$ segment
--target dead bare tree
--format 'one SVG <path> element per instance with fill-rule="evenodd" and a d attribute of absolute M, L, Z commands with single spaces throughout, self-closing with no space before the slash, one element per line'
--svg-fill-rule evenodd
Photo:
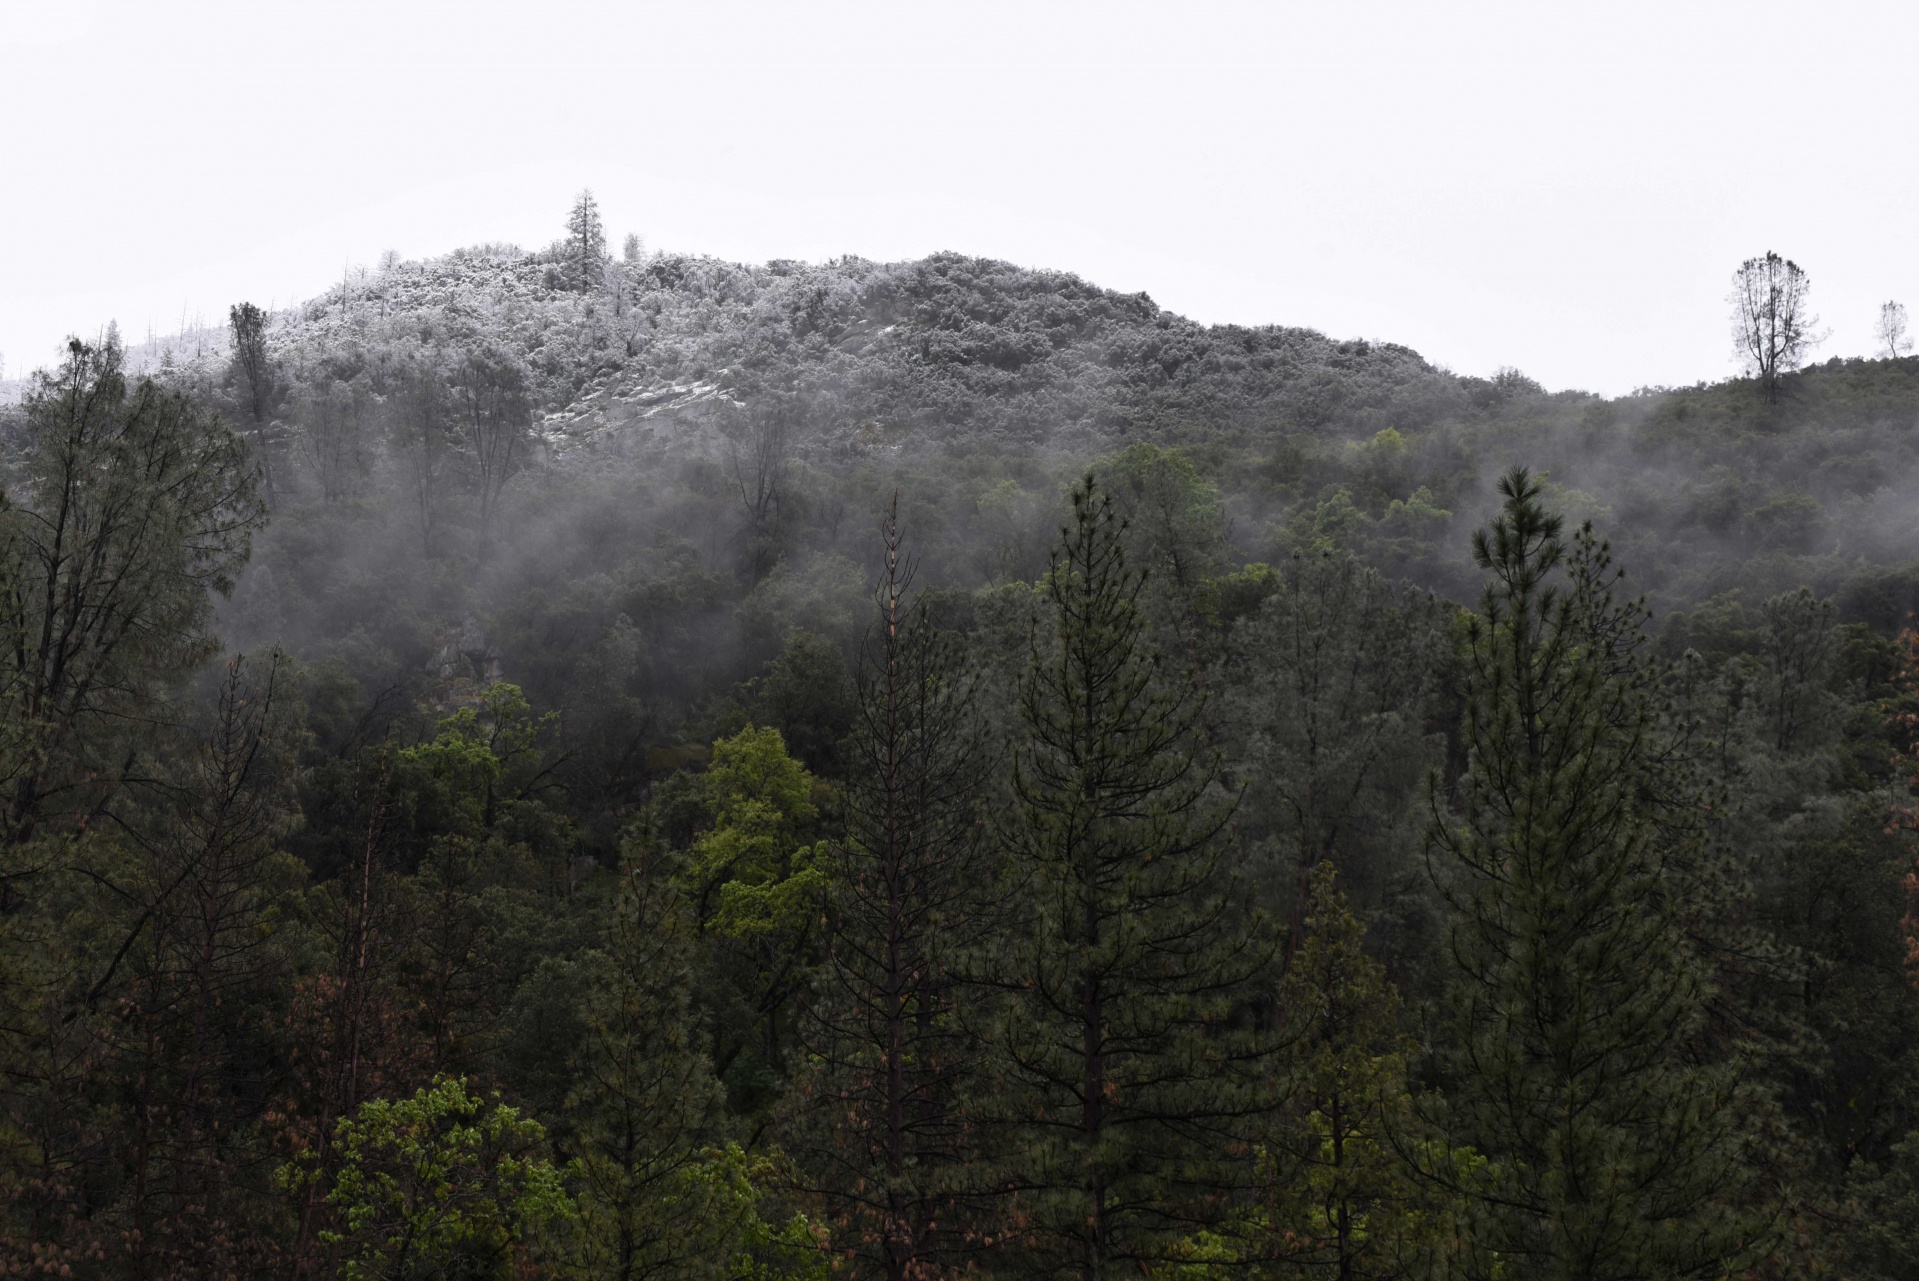
<path fill-rule="evenodd" d="M 291 825 L 293 768 L 299 735 L 289 660 L 276 651 L 254 660 L 239 654 L 227 663 L 204 738 L 157 779 L 158 803 L 108 811 L 135 852 L 143 903 L 86 999 L 90 1007 L 110 990 L 123 1030 L 117 1039 L 124 1077 L 137 1103 L 124 1161 L 132 1186 L 129 1239 L 135 1275 L 170 1274 L 185 1261 L 224 1260 L 239 1275 L 277 1263 L 231 1226 L 248 1211 L 240 1168 L 255 1157 L 246 1138 L 256 1067 L 245 1052 L 247 1014 L 285 964 L 270 923 L 279 897 L 292 882 L 278 843 Z"/>
<path fill-rule="evenodd" d="M 444 462 L 450 402 L 446 381 L 435 360 L 424 356 L 408 362 L 400 373 L 397 390 L 390 401 L 393 441 L 402 460 L 414 499 L 423 555 L 430 558 L 434 553 L 439 478 Z"/>
<path fill-rule="evenodd" d="M 1735 353 L 1750 374 L 1757 378 L 1768 400 L 1777 401 L 1781 376 L 1797 368 L 1826 335 L 1817 331 L 1818 320 L 1809 310 L 1810 278 L 1798 265 L 1770 251 L 1763 256 L 1746 260 L 1735 274 L 1731 301 Z"/>
<path fill-rule="evenodd" d="M 490 557 L 500 495 L 519 460 L 532 422 L 524 368 L 510 352 L 496 346 L 470 351 L 455 373 L 453 391 L 464 448 L 473 471 L 479 498 L 479 534 L 477 558 L 483 565 Z"/>
<path fill-rule="evenodd" d="M 1907 310 L 1904 305 L 1896 301 L 1887 301 L 1880 307 L 1874 331 L 1880 347 L 1880 355 L 1887 359 L 1898 359 L 1913 350 L 1913 340 L 1907 336 Z"/>
<path fill-rule="evenodd" d="M 729 447 L 729 473 L 743 506 L 746 522 L 741 534 L 746 544 L 746 559 L 755 582 L 764 577 L 778 563 L 780 523 L 803 413 L 796 402 L 783 398 L 743 411 L 723 428 Z"/>
<path fill-rule="evenodd" d="M 322 500 L 329 504 L 340 502 L 350 494 L 355 478 L 363 471 L 366 425 L 373 412 L 372 397 L 365 385 L 357 380 L 352 383 L 332 381 L 302 397 L 297 408 L 296 449 L 320 488 Z"/>

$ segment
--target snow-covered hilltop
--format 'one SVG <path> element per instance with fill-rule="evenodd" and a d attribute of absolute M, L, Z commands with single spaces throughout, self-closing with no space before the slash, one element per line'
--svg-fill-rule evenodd
<path fill-rule="evenodd" d="M 487 244 L 423 262 L 396 262 L 352 276 L 323 295 L 271 316 L 268 344 L 297 378 L 354 381 L 400 350 L 498 344 L 524 362 L 533 394 L 558 440 L 605 434 L 623 423 L 681 415 L 704 400 L 774 394 L 833 397 L 839 424 L 853 436 L 986 435 L 1030 441 L 1068 436 L 1112 437 L 1135 429 L 1216 430 L 1343 422 L 1370 431 L 1431 413 L 1433 400 L 1456 396 L 1455 381 L 1399 346 L 1333 341 L 1306 329 L 1203 327 L 1158 308 L 1149 298 L 1100 289 L 1070 275 L 948 253 L 901 264 L 845 258 L 819 264 L 780 261 L 755 266 L 667 253 L 604 263 L 598 282 L 583 290 L 566 279 L 560 248 L 534 252 Z M 223 333 L 208 330 L 165 338 L 129 351 L 133 368 L 216 376 L 229 358 Z"/>

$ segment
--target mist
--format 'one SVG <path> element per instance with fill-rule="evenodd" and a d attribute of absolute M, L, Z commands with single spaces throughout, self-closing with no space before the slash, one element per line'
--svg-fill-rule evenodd
<path fill-rule="evenodd" d="M 22 197 L 6 204 L 0 439 L 0 1273 L 75 1278 L 547 1278 L 553 1281 L 1077 1281 L 1919 1276 L 1919 410 L 1902 249 L 1882 235 L 1913 193 L 1876 138 L 1896 123 L 1900 18 L 1705 8 L 1556 14 L 1119 8 L 478 10 L 248 16 L 95 4 L 7 26 Z M 1775 133 L 1745 136 L 1752 79 L 1786 50 Z"/>

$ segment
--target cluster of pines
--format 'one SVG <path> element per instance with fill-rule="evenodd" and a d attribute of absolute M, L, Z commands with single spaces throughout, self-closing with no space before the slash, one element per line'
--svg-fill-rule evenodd
<path fill-rule="evenodd" d="M 207 637 L 266 511 L 247 444 L 184 394 L 124 378 L 114 352 L 78 345 L 27 405 L 0 513 L 0 1276 L 806 1280 L 1461 1277 L 1497 1281 L 1919 1275 L 1919 1136 L 1909 1137 L 1915 946 L 1910 799 L 1896 772 L 1853 806 L 1784 806 L 1835 753 L 1863 706 L 1892 745 L 1919 735 L 1899 651 L 1880 703 L 1842 697 L 1832 611 L 1803 591 L 1766 604 L 1767 648 L 1747 663 L 1660 654 L 1591 526 L 1569 529 L 1523 470 L 1473 547 L 1485 590 L 1474 608 L 1445 606 L 1332 551 L 1227 581 L 1187 573 L 1125 518 L 1127 497 L 1089 477 L 1075 487 L 1045 576 L 980 595 L 962 629 L 952 599 L 920 591 L 896 503 L 882 521 L 852 726 L 810 771 L 776 727 L 743 724 L 698 750 L 653 750 L 654 786 L 625 823 L 617 868 L 583 858 L 556 769 L 567 727 L 492 680 L 402 733 L 349 682 L 276 651 L 221 655 Z"/>

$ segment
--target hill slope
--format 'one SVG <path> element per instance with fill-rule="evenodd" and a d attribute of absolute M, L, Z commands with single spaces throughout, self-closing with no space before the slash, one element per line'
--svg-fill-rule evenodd
<path fill-rule="evenodd" d="M 670 254 L 607 264 L 597 286 L 569 289 L 559 254 L 494 245 L 368 274 L 273 320 L 268 343 L 281 375 L 264 444 L 277 460 L 282 507 L 227 618 L 231 642 L 283 639 L 317 654 L 357 646 L 391 672 L 418 671 L 451 632 L 520 638 L 521 652 L 495 656 L 524 679 L 567 647 L 600 645 L 621 617 L 647 637 L 652 691 L 714 688 L 753 674 L 795 627 L 849 640 L 876 510 L 896 490 L 926 553 L 926 581 L 971 588 L 1040 574 L 1066 480 L 1130 445 L 1176 448 L 1210 498 L 1207 573 L 1314 548 L 1344 548 L 1457 600 L 1477 591 L 1466 537 L 1492 507 L 1490 479 L 1514 464 L 1548 472 L 1560 508 L 1596 523 L 1676 638 L 1700 602 L 1723 621 L 1797 584 L 1837 598 L 1843 615 L 1889 629 L 1919 602 L 1918 544 L 1907 517 L 1919 495 L 1919 361 L 1833 361 L 1797 374 L 1776 406 L 1739 381 L 1609 399 L 1547 391 L 1512 370 L 1490 380 L 1453 375 L 1394 345 L 1337 341 L 1305 329 L 1202 325 L 1071 276 L 945 253 L 916 262 L 741 265 Z M 500 546 L 481 563 L 476 453 L 450 405 L 420 420 L 408 379 L 440 383 L 476 351 L 517 370 L 536 426 L 493 510 Z M 243 411 L 219 334 L 132 352 L 133 358 Z M 583 610 L 563 641 L 550 620 Z"/>

